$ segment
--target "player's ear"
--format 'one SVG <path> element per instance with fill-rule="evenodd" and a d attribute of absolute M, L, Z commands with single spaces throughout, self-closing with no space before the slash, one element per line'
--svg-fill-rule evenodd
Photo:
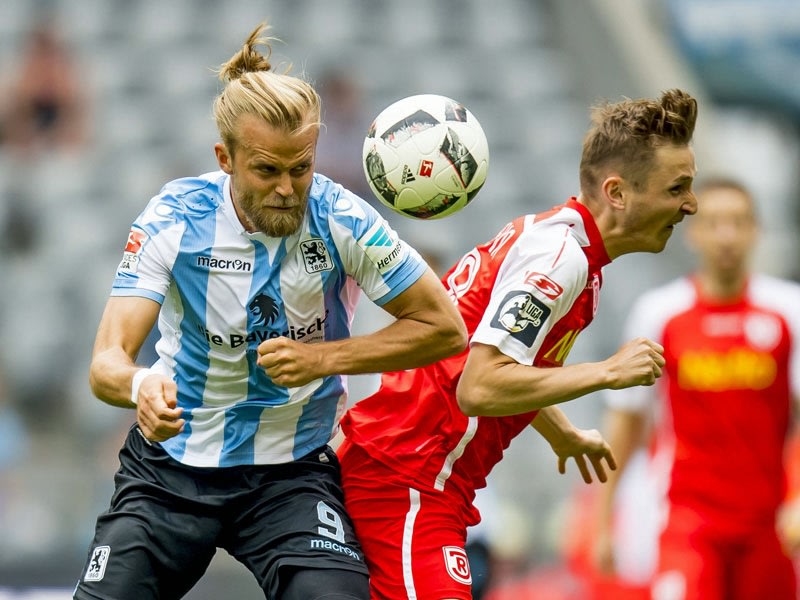
<path fill-rule="evenodd" d="M 232 157 L 226 146 L 221 143 L 215 143 L 214 149 L 217 160 L 221 170 L 229 175 L 233 173 Z"/>
<path fill-rule="evenodd" d="M 614 209 L 621 210 L 625 208 L 624 180 L 619 175 L 613 175 L 606 178 L 601 185 L 601 191 L 604 198 Z"/>

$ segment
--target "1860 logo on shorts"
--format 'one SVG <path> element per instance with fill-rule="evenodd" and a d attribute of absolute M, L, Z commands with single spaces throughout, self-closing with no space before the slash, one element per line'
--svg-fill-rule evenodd
<path fill-rule="evenodd" d="M 472 583 L 471 575 L 468 561 L 466 553 L 463 548 L 452 546 L 444 546 L 443 550 L 445 561 L 446 569 L 449 575 L 456 581 L 463 584 L 468 585 Z"/>
<path fill-rule="evenodd" d="M 93 549 L 90 562 L 84 577 L 84 581 L 101 581 L 104 577 L 107 563 L 111 550 L 109 546 L 105 545 L 103 546 L 98 546 Z"/>

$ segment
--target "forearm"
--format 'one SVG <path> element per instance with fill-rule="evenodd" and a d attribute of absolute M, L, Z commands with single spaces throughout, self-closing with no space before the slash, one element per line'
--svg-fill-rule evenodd
<path fill-rule="evenodd" d="M 323 359 L 323 375 L 336 374 L 355 374 L 397 371 L 426 365 L 463 351 L 466 345 L 465 336 L 457 324 L 447 326 L 410 319 L 399 319 L 382 329 L 370 334 L 321 344 Z"/>
<path fill-rule="evenodd" d="M 466 383 L 462 380 L 459 386 L 459 399 L 462 409 L 467 415 L 505 416 L 538 410 L 574 399 L 610 386 L 609 374 L 603 363 L 585 363 L 555 368 L 541 368 L 510 362 L 497 365 L 496 369 L 482 369 L 482 377 L 473 379 Z M 472 389 L 462 391 L 462 387 L 470 386 Z"/>
<path fill-rule="evenodd" d="M 626 343 L 613 355 L 604 361 L 549 368 L 525 365 L 517 362 L 490 344 L 473 343 L 457 388 L 458 407 L 469 416 L 505 416 L 538 410 L 544 407 L 562 403 L 602 389 L 619 389 L 641 385 L 650 386 L 661 376 L 664 363 L 662 346 L 645 338 L 636 338 Z"/>
<path fill-rule="evenodd" d="M 111 405 L 130 408 L 134 406 L 131 400 L 131 386 L 133 375 L 143 367 L 136 365 L 134 360 L 157 318 L 161 306 L 152 300 L 136 297 L 111 297 L 108 301 L 100 323 L 95 341 L 89 373 L 90 387 L 97 398 Z"/>
<path fill-rule="evenodd" d="M 131 388 L 133 375 L 143 367 L 134 364 L 134 363 L 126 353 L 119 349 L 110 349 L 94 356 L 90 368 L 90 386 L 95 396 L 102 401 L 114 406 L 129 408 L 134 406 L 131 400 Z"/>
<path fill-rule="evenodd" d="M 554 449 L 562 445 L 575 434 L 575 428 L 560 408 L 553 406 L 548 406 L 539 410 L 531 425 Z"/>
<path fill-rule="evenodd" d="M 322 377 L 339 374 L 348 375 L 402 370 L 422 366 L 465 350 L 467 335 L 463 319 L 437 278 L 429 269 L 423 276 L 398 296 L 383 305 L 385 311 L 395 317 L 395 321 L 386 327 L 367 335 L 313 344 L 305 344 L 285 338 L 269 339 L 258 346 L 258 363 L 278 386 L 296 387 Z"/>

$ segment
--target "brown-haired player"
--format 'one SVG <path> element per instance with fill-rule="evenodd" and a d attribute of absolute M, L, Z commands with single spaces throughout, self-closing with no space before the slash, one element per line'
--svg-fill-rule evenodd
<path fill-rule="evenodd" d="M 346 502 L 370 569 L 372 599 L 462 599 L 471 597 L 469 563 L 464 551 L 467 528 L 481 519 L 471 501 L 513 438 L 531 424 L 550 442 L 563 473 L 568 457 L 574 457 L 585 480 L 592 481 L 587 458 L 601 481 L 606 479 L 604 460 L 614 469 L 613 455 L 597 431 L 576 429 L 555 405 L 601 389 L 654 384 L 664 365 L 661 345 L 641 337 L 630 341 L 606 361 L 563 366 L 577 334 L 589 324 L 596 312 L 604 265 L 627 252 L 661 252 L 679 221 L 697 210 L 691 187 L 696 168 L 691 143 L 697 112 L 696 100 L 681 90 L 669 90 L 657 99 L 626 100 L 597 107 L 583 147 L 580 195 L 542 214 L 521 216 L 502 229 L 492 240 L 469 251 L 442 279 L 466 323 L 470 338 L 469 350 L 423 368 L 385 373 L 379 390 L 350 409 L 342 421 L 346 439 L 340 451 Z"/>

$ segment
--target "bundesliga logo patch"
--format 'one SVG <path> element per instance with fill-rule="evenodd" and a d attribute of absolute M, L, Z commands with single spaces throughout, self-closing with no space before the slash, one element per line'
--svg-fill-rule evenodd
<path fill-rule="evenodd" d="M 128 239 L 123 254 L 123 258 L 118 268 L 119 271 L 123 271 L 136 273 L 138 269 L 139 257 L 144 243 L 148 236 L 145 232 L 138 229 L 132 228 L 129 233 Z"/>
<path fill-rule="evenodd" d="M 84 578 L 85 582 L 94 581 L 99 581 L 103 579 L 105 572 L 108 559 L 110 555 L 110 546 L 98 546 L 93 550 L 91 559 Z"/>

